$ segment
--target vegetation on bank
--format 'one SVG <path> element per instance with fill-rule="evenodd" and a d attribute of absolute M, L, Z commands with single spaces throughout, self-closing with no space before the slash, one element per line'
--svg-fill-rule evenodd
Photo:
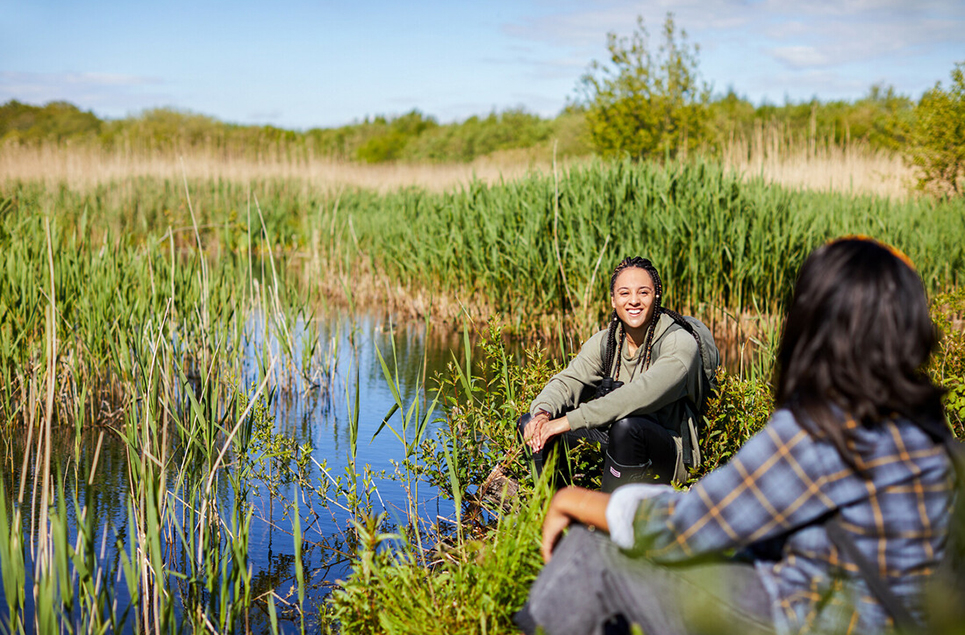
<path fill-rule="evenodd" d="M 493 187 L 476 183 L 458 191 L 437 194 L 410 188 L 381 196 L 367 191 L 322 192 L 296 180 L 266 180 L 245 185 L 228 181 L 189 181 L 194 217 L 185 197 L 185 183 L 173 180 L 131 179 L 79 191 L 32 182 L 0 184 L 0 194 L 7 199 L 0 240 L 11 246 L 3 252 L 9 263 L 31 262 L 17 233 L 38 212 L 56 215 L 60 240 L 110 244 L 136 251 L 171 242 L 180 252 L 196 248 L 195 226 L 210 257 L 239 268 L 250 251 L 279 256 L 291 289 L 301 289 L 307 297 L 340 296 L 352 273 L 362 266 L 376 281 L 353 290 L 357 300 L 378 299 L 380 303 L 450 319 L 466 308 L 476 316 L 499 312 L 513 333 L 545 332 L 550 324 L 543 316 L 561 315 L 576 327 L 577 338 L 602 319 L 606 301 L 604 278 L 610 263 L 628 254 L 645 254 L 653 260 L 668 282 L 668 305 L 699 312 L 709 307 L 739 316 L 746 312 L 778 314 L 804 255 L 831 237 L 852 233 L 870 234 L 903 248 L 917 264 L 931 293 L 960 285 L 965 266 L 965 201 L 922 199 L 901 201 L 813 192 L 795 192 L 729 173 L 713 163 L 689 161 L 661 166 L 624 160 L 593 163 L 551 175 L 537 175 Z M 25 288 L 39 288 L 36 282 L 13 283 L 27 274 L 10 271 L 2 283 L 12 290 L 2 296 L 15 325 L 27 323 L 27 304 L 15 301 Z"/>
<path fill-rule="evenodd" d="M 264 630 L 276 630 L 279 615 L 309 630 L 318 622 L 344 632 L 505 632 L 538 567 L 538 530 L 547 492 L 529 482 L 512 423 L 561 362 L 536 347 L 519 363 L 501 345 L 504 332 L 552 331 L 564 351 L 573 348 L 604 317 L 607 270 L 628 252 L 652 256 L 667 282 L 667 305 L 700 315 L 780 314 L 802 258 L 829 237 L 862 231 L 897 245 L 916 261 L 949 334 L 934 372 L 950 389 L 949 408 L 960 430 L 965 379 L 960 328 L 965 225 L 962 199 L 896 201 L 791 191 L 739 178 L 708 162 L 655 164 L 625 161 L 598 162 L 557 174 L 436 195 L 412 189 L 381 196 L 366 191 L 318 192 L 304 182 L 275 180 L 257 182 L 125 180 L 83 191 L 31 182 L 0 184 L 0 420 L 9 434 L 18 426 L 34 434 L 29 456 L 4 456 L 29 472 L 48 515 L 27 529 L 25 487 L 7 476 L 0 511 L 0 562 L 3 580 L 31 582 L 3 589 L 10 632 L 56 624 L 70 632 L 245 630 L 252 615 L 265 614 Z M 485 360 L 462 359 L 434 382 L 446 407 L 440 436 L 425 438 L 427 419 L 442 411 L 423 401 L 399 404 L 387 424 L 403 441 L 398 478 L 410 489 L 428 482 L 452 497 L 457 517 L 426 522 L 412 505 L 405 520 L 390 525 L 375 510 L 371 475 L 352 458 L 347 473 L 318 481 L 304 477 L 312 449 L 295 447 L 267 416 L 266 394 L 302 397 L 310 390 L 337 390 L 324 344 L 310 329 L 299 347 L 293 325 L 311 319 L 311 307 L 340 294 L 348 302 L 423 299 L 425 313 L 438 311 L 444 297 L 477 316 L 483 307 L 498 318 L 484 348 Z M 342 528 L 343 547 L 355 554 L 354 572 L 319 613 L 304 600 L 305 577 L 297 577 L 284 610 L 274 590 L 251 578 L 248 555 L 252 488 L 277 486 L 281 478 L 298 485 L 298 497 L 280 501 L 295 519 L 310 505 L 316 522 L 337 505 L 352 510 L 354 524 Z M 730 455 L 764 422 L 770 407 L 767 355 L 724 378 L 703 443 L 707 470 Z M 79 492 L 98 461 L 92 434 L 105 422 L 122 435 L 128 448 L 130 505 L 122 539 L 94 503 L 69 500 L 56 483 L 73 482 Z M 259 310 L 280 354 L 263 353 L 249 385 L 241 358 L 245 317 Z M 71 434 L 81 459 L 59 473 L 50 438 L 57 429 Z M 109 540 L 120 544 L 118 559 L 105 560 L 98 549 Z M 295 523 L 290 540 L 301 555 L 306 527 Z M 346 400 L 358 406 L 357 384 L 346 371 Z M 522 483 L 518 491 L 499 502 L 506 476 Z M 778 327 L 771 322 L 756 335 L 762 343 L 773 342 Z M 349 429 L 351 449 L 358 443 L 358 408 Z M 387 361 L 384 380 L 399 388 Z M 583 469 L 583 482 L 593 484 L 593 471 Z M 26 594 L 36 603 L 28 616 Z"/>
<path fill-rule="evenodd" d="M 440 436 L 424 443 L 418 469 L 456 501 L 462 501 L 462 525 L 444 529 L 441 540 L 428 553 L 407 540 L 390 550 L 377 550 L 378 537 L 361 545 L 352 577 L 331 595 L 327 613 L 345 633 L 515 633 L 512 616 L 523 605 L 530 585 L 543 565 L 539 556 L 541 521 L 550 497 L 545 480 L 534 484 L 521 455 L 515 432 L 515 420 L 558 367 L 556 362 L 549 364 L 540 349 L 530 349 L 525 365 L 510 364 L 492 329 L 486 349 L 485 372 L 475 377 L 454 365 L 440 382 L 451 408 Z M 765 424 L 773 407 L 769 380 L 771 357 L 766 357 L 762 364 L 743 375 L 722 372 L 718 395 L 711 401 L 700 447 L 705 462 L 693 476 L 694 481 L 726 461 Z M 960 292 L 935 297 L 932 313 L 937 324 L 947 329 L 930 368 L 931 375 L 950 390 L 946 399 L 949 422 L 958 438 L 965 440 L 965 373 L 965 331 L 950 324 L 965 314 L 965 295 Z M 573 452 L 577 485 L 599 487 L 599 473 L 588 468 L 598 450 L 586 442 Z M 957 633 L 960 625 L 953 623 L 935 633 Z"/>

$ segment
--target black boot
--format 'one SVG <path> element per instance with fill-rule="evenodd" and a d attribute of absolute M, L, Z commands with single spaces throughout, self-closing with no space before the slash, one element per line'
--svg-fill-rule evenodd
<path fill-rule="evenodd" d="M 605 454 L 602 478 L 601 491 L 605 493 L 611 493 L 621 485 L 637 482 L 650 482 L 654 480 L 652 469 L 652 461 L 637 465 L 622 465 L 613 460 L 608 451 Z"/>

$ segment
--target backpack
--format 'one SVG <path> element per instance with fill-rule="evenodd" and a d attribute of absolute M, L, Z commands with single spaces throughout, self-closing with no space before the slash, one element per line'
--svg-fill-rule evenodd
<path fill-rule="evenodd" d="M 701 358 L 702 373 L 698 390 L 698 399 L 695 405 L 699 416 L 702 431 L 704 418 L 710 398 L 716 393 L 718 386 L 717 374 L 721 364 L 720 353 L 710 330 L 703 322 L 693 316 L 683 316 L 692 328 L 697 340 Z"/>
<path fill-rule="evenodd" d="M 699 451 L 695 447 L 695 443 L 706 427 L 705 420 L 709 402 L 711 397 L 716 394 L 718 386 L 717 374 L 720 367 L 720 353 L 710 330 L 703 322 L 693 316 L 683 316 L 684 320 L 689 324 L 697 342 L 701 361 L 702 371 L 700 375 L 696 402 L 692 404 L 694 408 L 696 417 L 696 430 L 691 434 L 691 430 L 680 430 L 684 465 L 692 468 L 698 467 L 700 462 Z"/>

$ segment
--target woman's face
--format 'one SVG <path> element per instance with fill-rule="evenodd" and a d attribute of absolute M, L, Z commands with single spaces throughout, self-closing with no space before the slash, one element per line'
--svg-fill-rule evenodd
<path fill-rule="evenodd" d="M 616 279 L 611 299 L 611 303 L 618 317 L 623 323 L 625 328 L 629 330 L 642 329 L 648 325 L 653 314 L 655 295 L 654 284 L 651 276 L 646 270 L 635 267 L 630 267 L 621 272 Z"/>

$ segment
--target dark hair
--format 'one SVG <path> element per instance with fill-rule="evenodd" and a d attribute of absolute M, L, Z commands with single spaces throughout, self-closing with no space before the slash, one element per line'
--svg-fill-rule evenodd
<path fill-rule="evenodd" d="M 775 369 L 776 405 L 790 408 L 801 425 L 814 436 L 829 438 L 847 463 L 856 467 L 847 445 L 848 432 L 840 420 L 842 415 L 870 427 L 897 415 L 910 419 L 937 440 L 948 434 L 941 402 L 942 390 L 931 382 L 923 369 L 937 341 L 937 333 L 929 315 L 927 300 L 921 279 L 904 256 L 878 242 L 864 238 L 839 239 L 815 250 L 801 268 L 783 330 Z"/>
<path fill-rule="evenodd" d="M 612 296 L 614 291 L 616 280 L 623 271 L 629 268 L 638 268 L 648 272 L 654 284 L 654 296 L 652 317 L 647 332 L 644 344 L 644 350 L 643 369 L 649 367 L 650 362 L 652 341 L 658 319 L 661 314 L 666 314 L 670 316 L 696 339 L 699 347 L 701 346 L 700 340 L 693 328 L 680 314 L 661 305 L 663 292 L 662 282 L 658 272 L 650 260 L 642 257 L 626 257 L 616 266 L 611 275 L 609 289 Z M 614 359 L 617 349 L 616 332 L 620 324 L 615 308 L 610 317 L 605 351 L 603 360 L 605 376 L 612 376 L 613 372 Z M 622 348 L 625 331 L 621 328 L 620 335 L 620 348 Z"/>

